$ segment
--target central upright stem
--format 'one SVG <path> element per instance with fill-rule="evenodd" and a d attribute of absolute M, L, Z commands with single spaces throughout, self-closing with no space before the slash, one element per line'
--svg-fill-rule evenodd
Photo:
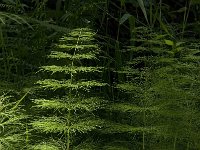
<path fill-rule="evenodd" d="M 66 135 L 67 133 L 66 137 L 67 135 L 67 150 L 70 150 L 71 139 L 70 141 L 71 137 L 70 136 L 70 129 L 71 123 L 70 122 L 71 112 L 69 108 L 67 118 L 68 118 L 67 125 L 68 127 Z M 73 55 L 72 57 L 76 54 L 78 43 L 79 45 L 80 35 L 77 40 Z M 73 82 L 73 73 L 70 73 L 70 81 L 72 85 Z M 72 97 L 72 89 L 70 89 L 69 92 L 69 98 L 71 101 Z M 75 66 L 74 65 L 74 61 L 72 58 L 71 67 Z M 81 35 L 82 29 L 79 34 Z"/>

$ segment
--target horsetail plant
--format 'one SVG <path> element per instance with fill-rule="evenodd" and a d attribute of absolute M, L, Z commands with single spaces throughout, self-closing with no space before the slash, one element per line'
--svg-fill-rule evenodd
<path fill-rule="evenodd" d="M 198 148 L 198 133 L 199 116 L 198 109 L 199 93 L 197 92 L 199 88 L 199 62 L 199 55 L 198 57 L 199 49 L 194 48 L 199 44 L 193 42 L 190 44 L 184 41 L 174 41 L 167 39 L 167 36 L 161 35 L 146 28 L 139 28 L 137 31 L 137 39 L 134 39 L 135 45 L 128 46 L 124 52 L 127 56 L 129 53 L 134 55 L 132 60 L 125 60 L 126 65 L 120 70 L 116 72 L 119 74 L 124 74 L 126 78 L 126 81 L 119 81 L 116 86 L 120 93 L 115 102 L 109 106 L 109 110 L 115 114 L 118 114 L 114 121 L 107 130 L 107 133 L 114 134 L 118 134 L 122 135 L 113 140 L 121 141 L 120 140 L 128 139 L 122 143 L 127 143 L 124 145 L 130 145 L 129 148 L 134 147 L 134 149 L 165 149 L 174 150 L 180 147 L 184 147 L 185 149 Z"/>
<path fill-rule="evenodd" d="M 97 81 L 98 73 L 102 71 L 102 67 L 96 66 L 91 66 L 89 63 L 97 61 L 97 55 L 100 51 L 98 45 L 94 44 L 94 37 L 95 33 L 90 29 L 86 28 L 73 29 L 68 35 L 63 36 L 60 40 L 59 44 L 56 45 L 55 48 L 48 57 L 50 61 L 50 65 L 46 66 L 42 66 L 40 72 L 41 72 L 50 78 L 41 80 L 37 82 L 40 90 L 44 90 L 45 95 L 39 98 L 33 100 L 35 104 L 34 108 L 38 110 L 38 117 L 31 124 L 34 129 L 43 134 L 39 134 L 43 140 L 44 144 L 34 145 L 34 149 L 41 149 L 48 146 L 48 149 L 63 149 L 70 150 L 84 141 L 84 138 L 80 138 L 80 136 L 90 132 L 102 126 L 103 121 L 97 117 L 94 112 L 103 106 L 104 100 L 100 97 L 96 96 L 101 90 L 101 88 L 107 84 Z M 56 96 L 52 96 L 53 92 Z M 51 143 L 48 141 L 55 141 Z M 59 65 L 57 65 L 59 61 Z"/>
<path fill-rule="evenodd" d="M 24 149 L 25 145 L 25 127 L 23 123 L 23 119 L 24 121 L 27 117 L 28 116 L 24 115 L 22 109 L 20 111 L 20 108 L 19 103 L 24 99 L 27 94 L 23 95 L 25 96 L 16 102 L 13 100 L 12 101 L 12 97 L 7 94 L 4 94 L 0 96 L 0 139 L 0 149 L 4 150 L 17 150 Z"/>

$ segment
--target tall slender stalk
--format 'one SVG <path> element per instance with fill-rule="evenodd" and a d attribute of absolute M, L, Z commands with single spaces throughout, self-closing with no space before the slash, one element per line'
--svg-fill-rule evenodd
<path fill-rule="evenodd" d="M 70 138 L 71 140 L 70 135 L 70 116 L 71 118 L 70 113 L 70 109 L 68 112 L 67 118 L 68 116 L 67 123 L 68 128 L 67 131 L 67 150 L 70 150 Z"/>
<path fill-rule="evenodd" d="M 68 114 L 67 117 L 68 115 L 67 121 L 68 119 L 67 124 L 68 127 L 67 132 L 67 150 L 70 150 L 70 140 L 71 142 L 70 138 L 71 140 L 70 135 L 70 127 L 71 125 L 70 120 L 71 116 L 70 113 L 71 115 L 71 110 L 68 110 Z M 79 35 L 76 42 L 76 46 L 72 56 L 73 58 L 76 54 L 78 44 L 79 46 L 80 35 L 81 37 L 82 28 L 79 33 Z M 70 76 L 70 81 L 72 85 L 73 83 L 73 79 L 74 81 L 73 77 L 73 73 L 71 71 Z M 72 91 L 70 88 L 68 95 L 69 93 L 69 99 L 70 99 L 74 98 L 72 96 Z M 72 60 L 71 65 L 71 67 L 74 67 L 74 60 Z"/>

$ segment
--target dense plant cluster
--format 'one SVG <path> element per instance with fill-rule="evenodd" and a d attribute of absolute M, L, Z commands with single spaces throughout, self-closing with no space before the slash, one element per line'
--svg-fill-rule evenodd
<path fill-rule="evenodd" d="M 76 0 L 1 0 L 0 5 L 0 118 L 0 149 L 5 150 L 200 150 L 200 144 L 200 91 L 200 46 L 199 42 L 200 34 L 198 21 L 200 12 L 198 0 L 178 1 L 164 0 Z"/>

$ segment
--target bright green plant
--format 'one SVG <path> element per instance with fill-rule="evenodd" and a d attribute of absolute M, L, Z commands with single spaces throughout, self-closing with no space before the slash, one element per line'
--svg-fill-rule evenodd
<path fill-rule="evenodd" d="M 20 109 L 19 105 L 22 100 L 24 99 L 27 94 L 17 101 L 16 102 L 12 100 L 13 98 L 4 94 L 0 96 L 0 116 L 1 120 L 0 123 L 1 128 L 0 131 L 0 149 L 5 150 L 17 150 L 24 149 L 26 145 L 25 144 L 25 127 L 22 121 L 23 120 L 27 117 L 22 113 L 22 109 Z"/>
<path fill-rule="evenodd" d="M 97 59 L 96 55 L 100 52 L 98 45 L 93 43 L 95 34 L 92 30 L 85 28 L 73 29 L 69 34 L 62 37 L 59 44 L 57 44 L 55 50 L 51 51 L 51 54 L 47 56 L 50 60 L 50 64 L 47 66 L 42 66 L 40 72 L 48 74 L 48 72 L 51 76 L 47 75 L 46 78 L 37 82 L 40 88 L 40 91 L 44 91 L 40 98 L 32 100 L 35 104 L 35 108 L 38 112 L 38 116 L 31 124 L 34 130 L 44 134 L 39 134 L 45 143 L 35 144 L 33 149 L 43 149 L 43 147 L 48 147 L 48 149 L 65 149 L 69 150 L 74 148 L 80 144 L 84 139 L 80 135 L 88 134 L 96 129 L 101 127 L 103 122 L 102 120 L 95 116 L 93 112 L 102 107 L 103 100 L 94 93 L 101 92 L 101 87 L 107 85 L 96 80 L 96 74 L 102 71 L 102 67 L 95 66 L 91 66 L 90 62 L 96 63 Z M 54 139 L 55 142 L 49 143 L 50 138 Z"/>

